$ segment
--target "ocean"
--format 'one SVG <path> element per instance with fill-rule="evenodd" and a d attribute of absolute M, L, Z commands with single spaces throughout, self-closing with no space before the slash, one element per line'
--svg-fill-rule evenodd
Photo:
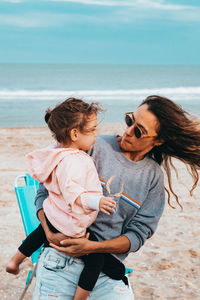
<path fill-rule="evenodd" d="M 134 111 L 141 102 L 146 96 L 156 94 L 166 96 L 180 105 L 187 111 L 195 115 L 200 117 L 200 66 L 159 66 L 109 65 L 71 65 L 39 64 L 0 64 L 0 127 L 33 126 L 45 126 L 44 117 L 45 110 L 64 100 L 69 97 L 79 97 L 87 101 L 97 101 L 102 103 L 105 111 L 100 117 L 103 122 L 116 123 L 123 122 L 124 116 L 124 112 L 130 111 Z"/>

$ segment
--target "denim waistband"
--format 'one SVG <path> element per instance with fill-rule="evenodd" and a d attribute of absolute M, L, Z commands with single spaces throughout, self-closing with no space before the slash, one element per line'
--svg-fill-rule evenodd
<path fill-rule="evenodd" d="M 60 252 L 52 247 L 45 247 L 42 249 L 42 253 L 43 252 L 46 254 L 50 253 L 48 252 L 54 253 L 68 260 L 69 260 L 69 264 L 73 263 L 71 262 L 81 263 L 79 264 L 84 264 L 83 260 L 82 259 L 70 256 L 62 252 Z"/>

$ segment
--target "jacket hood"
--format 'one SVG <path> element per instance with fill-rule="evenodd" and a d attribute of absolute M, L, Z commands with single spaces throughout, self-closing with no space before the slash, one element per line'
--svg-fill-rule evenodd
<path fill-rule="evenodd" d="M 53 171 L 61 161 L 65 158 L 67 154 L 76 153 L 80 151 L 78 150 L 66 148 L 51 149 L 45 148 L 46 149 L 36 150 L 30 153 L 26 156 L 28 166 L 28 170 L 30 174 L 32 177 L 40 182 L 42 182 L 46 181 Z"/>

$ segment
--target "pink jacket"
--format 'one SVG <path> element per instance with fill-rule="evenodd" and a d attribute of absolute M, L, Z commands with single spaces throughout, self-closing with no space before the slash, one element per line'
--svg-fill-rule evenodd
<path fill-rule="evenodd" d="M 94 163 L 91 157 L 82 151 L 66 148 L 60 148 L 54 149 L 47 148 L 34 151 L 27 155 L 27 159 L 30 175 L 37 180 L 43 183 L 49 192 L 49 196 L 45 200 L 43 205 L 44 211 L 48 219 L 55 228 L 66 235 L 72 237 L 81 237 L 85 235 L 86 229 L 88 227 L 94 222 L 97 216 L 99 207 L 99 202 L 102 195 L 102 189 Z"/>

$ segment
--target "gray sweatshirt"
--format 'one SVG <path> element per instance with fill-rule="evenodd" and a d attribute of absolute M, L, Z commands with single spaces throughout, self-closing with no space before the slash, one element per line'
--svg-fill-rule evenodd
<path fill-rule="evenodd" d="M 124 235 L 129 239 L 131 247 L 127 253 L 119 254 L 114 254 L 119 260 L 124 260 L 129 253 L 138 251 L 146 240 L 152 236 L 156 229 L 164 208 L 165 198 L 163 173 L 159 165 L 152 159 L 147 156 L 144 159 L 137 162 L 130 160 L 124 155 L 119 147 L 116 136 L 99 136 L 96 140 L 95 144 L 89 154 L 93 157 L 103 189 L 103 195 L 108 196 L 115 194 L 120 194 L 114 197 L 116 201 L 116 211 L 108 216 L 99 211 L 96 221 L 89 227 L 95 234 L 98 240 L 108 240 L 119 236 Z M 48 195 L 47 191 L 41 183 L 35 200 L 37 211 L 41 209 L 43 201 Z"/>

